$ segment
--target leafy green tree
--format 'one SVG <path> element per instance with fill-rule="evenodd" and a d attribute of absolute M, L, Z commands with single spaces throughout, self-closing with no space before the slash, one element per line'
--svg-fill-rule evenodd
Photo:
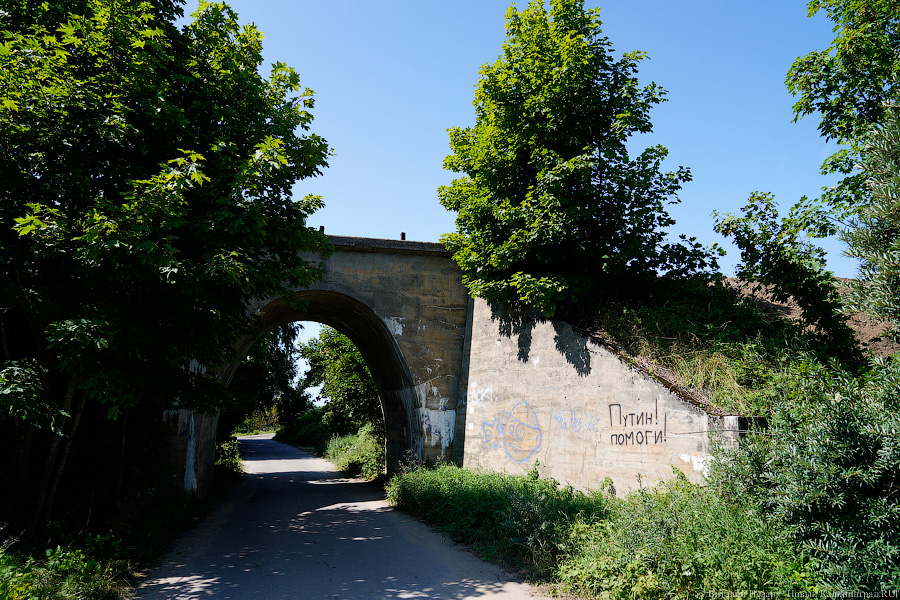
<path fill-rule="evenodd" d="M 810 558 L 819 575 L 838 592 L 879 592 L 895 589 L 900 571 L 900 494 L 896 491 L 900 474 L 900 440 L 896 433 L 900 427 L 900 365 L 896 360 L 872 362 L 869 377 L 861 378 L 834 365 L 825 366 L 809 360 L 794 378 L 785 381 L 782 392 L 785 401 L 778 406 L 765 431 L 753 433 L 725 460 L 717 461 L 712 482 L 722 490 L 754 503 L 765 519 L 783 525 Z"/>
<path fill-rule="evenodd" d="M 822 136 L 846 146 L 823 162 L 822 174 L 841 174 L 845 176 L 837 186 L 825 189 L 820 204 L 803 201 L 796 214 L 805 226 L 815 229 L 831 222 L 833 227 L 825 234 L 834 235 L 837 225 L 850 219 L 865 201 L 867 191 L 862 173 L 854 172 L 860 157 L 860 142 L 872 126 L 881 122 L 884 111 L 884 103 L 900 90 L 900 3 L 896 0 L 810 0 L 807 4 L 810 18 L 823 10 L 834 23 L 835 38 L 827 49 L 801 56 L 794 62 L 786 78 L 787 90 L 799 97 L 794 106 L 794 120 L 817 113 L 821 118 L 818 128 Z"/>
<path fill-rule="evenodd" d="M 359 351 L 349 338 L 329 327 L 324 327 L 319 336 L 299 346 L 300 356 L 307 361 L 309 367 L 300 386 L 307 388 L 321 386 L 318 399 L 327 400 L 323 418 L 334 434 L 343 435 L 355 433 L 366 424 L 374 425 L 378 434 L 384 435 L 384 418 L 374 381 Z"/>
<path fill-rule="evenodd" d="M 445 159 L 444 167 L 463 176 L 439 189 L 440 202 L 456 214 L 456 232 L 441 237 L 462 269 L 465 283 L 473 294 L 494 301 L 528 304 L 551 316 L 559 302 L 575 299 L 596 288 L 598 279 L 661 273 L 690 274 L 709 265 L 712 257 L 694 242 L 666 243 L 664 229 L 674 223 L 665 208 L 691 174 L 685 167 L 669 173 L 659 170 L 667 152 L 663 146 L 651 146 L 632 159 L 626 143 L 633 134 L 651 132 L 650 108 L 666 99 L 664 90 L 652 83 L 641 88 L 635 74 L 643 52 L 632 52 L 615 59 L 608 39 L 602 36 L 598 9 L 586 11 L 581 0 L 551 0 L 549 12 L 540 1 L 533 0 L 523 12 L 512 7 L 507 14 L 507 40 L 496 63 L 482 66 L 475 95 L 476 125 L 448 130 L 453 153 Z"/>
<path fill-rule="evenodd" d="M 802 321 L 823 334 L 832 354 L 848 358 L 858 358 L 857 343 L 842 311 L 843 302 L 838 291 L 834 274 L 825 268 L 825 251 L 806 239 L 801 225 L 793 217 L 779 218 L 772 194 L 754 193 L 742 210 L 742 216 L 714 213 L 716 231 L 733 238 L 741 253 L 741 262 L 737 267 L 737 276 L 744 281 L 753 282 L 756 292 L 766 287 L 777 302 L 794 302 L 802 309 Z"/>
<path fill-rule="evenodd" d="M 44 3 L 14 0 L 0 10 L 0 293 L 4 360 L 0 376 L 0 401 L 5 412 L 3 453 L 10 456 L 17 492 L 9 512 L 34 507 L 33 525 L 47 523 L 70 445 L 85 407 L 102 406 L 110 419 L 120 418 L 141 402 L 167 407 L 176 397 L 182 406 L 213 408 L 227 395 L 210 370 L 227 361 L 236 336 L 248 326 L 246 307 L 251 298 L 282 294 L 291 286 L 307 285 L 318 276 L 319 268 L 301 258 L 297 251 L 324 248 L 328 240 L 304 225 L 307 216 L 322 205 L 319 197 L 291 198 L 293 182 L 319 173 L 330 153 L 326 141 L 309 131 L 313 98 L 293 69 L 276 62 L 267 78 L 260 74 L 262 34 L 252 26 L 239 27 L 236 14 L 223 4 L 202 2 L 192 21 L 179 30 L 173 20 L 182 14 L 180 1 L 72 0 Z"/>
<path fill-rule="evenodd" d="M 836 185 L 824 188 L 821 198 L 813 199 L 804 196 L 790 211 L 791 227 L 797 227 L 813 238 L 826 238 L 849 226 L 862 206 L 867 202 L 868 188 L 865 184 L 865 175 L 858 170 L 863 141 L 869 129 L 882 121 L 885 103 L 900 90 L 900 4 L 895 0 L 810 0 L 807 5 L 810 17 L 824 11 L 834 24 L 835 37 L 828 49 L 811 52 L 796 59 L 786 76 L 786 87 L 798 99 L 793 108 L 795 121 L 817 113 L 820 118 L 818 129 L 825 139 L 835 141 L 843 147 L 825 160 L 821 169 L 822 175 L 843 175 Z"/>
<path fill-rule="evenodd" d="M 810 18 L 823 10 L 834 23 L 835 37 L 829 48 L 799 57 L 791 67 L 786 80 L 787 90 L 799 97 L 794 106 L 794 120 L 817 113 L 820 117 L 819 130 L 822 136 L 844 146 L 822 164 L 822 173 L 844 175 L 835 186 L 824 188 L 821 198 L 813 199 L 803 196 L 785 217 L 778 219 L 771 196 L 755 192 L 739 217 L 728 214 L 717 216 L 716 230 L 734 239 L 743 254 L 738 276 L 771 286 L 777 296 L 784 299 L 793 298 L 804 308 L 805 321 L 817 326 L 835 339 L 851 340 L 839 311 L 841 306 L 832 275 L 825 267 L 825 251 L 808 238 L 827 238 L 850 226 L 869 201 L 869 189 L 865 183 L 866 174 L 858 170 L 863 140 L 870 128 L 882 122 L 885 102 L 898 90 L 897 74 L 900 69 L 900 6 L 896 0 L 810 0 L 807 5 Z"/>
<path fill-rule="evenodd" d="M 886 111 L 883 125 L 869 135 L 863 149 L 864 154 L 863 171 L 868 178 L 867 183 L 870 191 L 869 202 L 860 210 L 858 223 L 844 232 L 843 239 L 848 245 L 847 255 L 860 259 L 860 277 L 851 297 L 853 307 L 877 317 L 891 324 L 889 334 L 896 339 L 900 336 L 898 329 L 900 325 L 900 109 L 893 103 Z"/>
<path fill-rule="evenodd" d="M 228 436 L 253 413 L 270 410 L 291 403 L 294 398 L 302 396 L 302 391 L 296 388 L 298 373 L 296 360 L 299 356 L 299 351 L 295 344 L 300 328 L 297 324 L 291 323 L 277 327 L 261 336 L 250 350 L 238 369 L 229 386 L 230 399 L 219 414 L 219 428 L 220 438 Z"/>

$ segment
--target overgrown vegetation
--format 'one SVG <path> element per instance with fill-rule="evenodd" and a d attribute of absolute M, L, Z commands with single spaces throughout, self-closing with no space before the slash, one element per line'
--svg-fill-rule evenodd
<path fill-rule="evenodd" d="M 385 472 L 385 450 L 384 437 L 378 432 L 372 424 L 366 424 L 355 434 L 332 437 L 326 444 L 323 456 L 332 462 L 342 471 L 350 477 L 360 477 L 372 480 L 381 477 Z"/>
<path fill-rule="evenodd" d="M 481 557 L 523 565 L 534 575 L 540 576 L 552 573 L 564 547 L 568 531 L 578 519 L 594 520 L 608 516 L 608 498 L 601 493 L 586 495 L 569 487 L 561 487 L 554 481 L 539 478 L 534 468 L 528 476 L 513 476 L 494 472 L 465 470 L 451 465 L 440 465 L 433 469 L 422 468 L 402 473 L 392 478 L 386 489 L 388 501 L 434 525 L 458 541 L 471 545 Z"/>
<path fill-rule="evenodd" d="M 781 384 L 793 377 L 798 367 L 798 356 L 803 353 L 827 359 L 834 346 L 826 344 L 814 332 L 806 331 L 801 325 L 766 311 L 761 305 L 720 281 L 712 285 L 703 282 L 675 281 L 663 279 L 628 296 L 620 294 L 616 299 L 607 298 L 600 307 L 571 316 L 573 321 L 581 324 L 584 333 L 613 348 L 654 375 L 662 377 L 683 388 L 696 390 L 699 399 L 712 408 L 747 415 L 768 415 L 783 399 Z"/>
<path fill-rule="evenodd" d="M 319 277 L 319 266 L 304 259 L 300 250 L 329 250 L 325 236 L 305 225 L 307 216 L 322 206 L 321 198 L 292 196 L 293 183 L 320 173 L 330 152 L 327 142 L 311 132 L 313 96 L 293 69 L 279 62 L 262 73 L 262 34 L 251 25 L 242 28 L 235 13 L 224 4 L 203 2 L 183 28 L 175 24 L 182 12 L 180 0 L 61 0 L 55 3 L 12 0 L 0 9 L 0 149 L 0 316 L 3 339 L 0 373 L 0 474 L 0 513 L 17 531 L 44 532 L 52 521 L 96 519 L 155 483 L 157 473 L 134 472 L 129 465 L 164 465 L 161 412 L 172 407 L 216 411 L 229 396 L 214 371 L 232 358 L 236 339 L 252 324 L 246 311 L 253 298 L 287 295 Z"/>
<path fill-rule="evenodd" d="M 503 56 L 480 72 L 474 127 L 452 130 L 447 167 L 463 176 L 440 190 L 441 203 L 458 213 L 457 232 L 446 237 L 473 293 L 493 300 L 573 315 L 573 321 L 641 367 L 698 391 L 706 402 L 730 411 L 766 416 L 770 425 L 719 457 L 706 488 L 681 479 L 620 498 L 605 492 L 582 493 L 547 479 L 472 472 L 446 466 L 401 474 L 389 486 L 389 498 L 492 558 L 523 565 L 535 577 L 551 577 L 565 590 L 605 598 L 690 598 L 706 593 L 872 592 L 896 589 L 900 570 L 900 363 L 866 362 L 852 343 L 823 253 L 806 239 L 842 231 L 851 253 L 864 261 L 854 305 L 898 324 L 900 134 L 896 104 L 900 20 L 896 0 L 810 0 L 810 14 L 824 9 L 837 26 L 833 47 L 798 58 L 787 77 L 789 90 L 800 95 L 794 116 L 820 113 L 822 134 L 846 146 L 823 164 L 823 171 L 847 176 L 816 203 L 803 200 L 781 218 L 770 194 L 754 194 L 739 216 L 721 215 L 716 230 L 733 238 L 743 254 L 738 275 L 803 308 L 803 323 L 787 323 L 704 277 L 716 254 L 689 240 L 669 243 L 667 205 L 691 176 L 687 169 L 662 172 L 663 146 L 629 157 L 628 138 L 652 129 L 648 111 L 666 95 L 655 83 L 641 88 L 635 76 L 642 52 L 613 57 L 596 13 L 577 0 L 553 0 L 510 11 Z M 247 432 L 273 424 L 275 402 L 283 440 L 313 446 L 349 474 L 378 478 L 384 467 L 383 424 L 371 377 L 349 340 L 330 330 L 300 350 L 313 366 L 304 383 L 324 386 L 321 408 L 293 384 L 294 328 L 269 331 L 250 351 L 228 394 L 206 367 L 221 365 L 248 324 L 246 308 L 252 298 L 280 295 L 311 282 L 320 272 L 298 250 L 327 251 L 327 240 L 304 224 L 321 199 L 290 197 L 291 184 L 324 168 L 330 149 L 310 128 L 313 99 L 292 69 L 277 63 L 268 79 L 260 76 L 261 34 L 223 5 L 203 3 L 192 23 L 177 29 L 181 1 L 81 0 L 39 3 L 14 0 L 0 10 L 0 146 L 0 245 L 3 363 L 0 372 L 0 457 L 2 464 L 4 536 L 26 534 L 19 547 L 0 546 L 0 596 L 7 598 L 106 598 L 120 593 L 132 558 L 155 550 L 198 506 L 171 486 L 172 470 L 160 452 L 159 413 L 174 406 L 222 411 L 222 428 L 243 422 Z M 219 445 L 217 467 L 238 472 L 236 445 L 230 438 Z M 620 283 L 633 294 L 578 306 L 573 302 Z"/>
<path fill-rule="evenodd" d="M 118 556 L 120 550 L 114 546 L 111 557 L 108 548 L 103 548 L 102 544 L 107 538 L 92 538 L 88 540 L 88 550 L 58 547 L 46 550 L 46 555 L 38 559 L 9 552 L 6 547 L 0 547 L 0 597 L 9 600 L 103 600 L 122 596 L 130 587 L 129 579 L 133 574 L 130 564 Z"/>
<path fill-rule="evenodd" d="M 316 406 L 308 396 L 287 396 L 282 398 L 277 405 L 282 427 L 276 434 L 276 440 L 307 447 L 335 463 L 339 469 L 351 476 L 375 479 L 384 474 L 385 464 L 384 433 L 384 417 L 373 379 L 359 351 L 349 338 L 332 328 L 324 326 L 318 337 L 298 346 L 298 354 L 308 362 L 309 369 L 298 384 L 299 389 L 320 386 L 318 400 L 323 404 Z"/>
<path fill-rule="evenodd" d="M 900 361 L 876 361 L 863 378 L 834 364 L 826 365 L 812 361 L 784 389 L 784 402 L 778 405 L 766 430 L 751 435 L 736 449 L 726 454 L 713 475 L 714 488 L 726 497 L 748 501 L 756 513 L 783 529 L 784 535 L 795 541 L 824 582 L 838 591 L 873 591 L 896 590 L 900 581 L 900 437 Z"/>
<path fill-rule="evenodd" d="M 703 248 L 693 240 L 667 241 L 666 229 L 674 223 L 665 206 L 676 202 L 681 185 L 692 178 L 687 168 L 665 173 L 661 166 L 668 152 L 661 144 L 630 156 L 630 137 L 651 131 L 650 109 L 665 100 L 666 91 L 655 83 L 640 86 L 636 74 L 639 63 L 648 57 L 638 50 L 614 57 L 610 40 L 602 35 L 599 9 L 585 10 L 583 0 L 551 0 L 546 8 L 544 2 L 532 1 L 521 11 L 514 6 L 507 13 L 507 38 L 500 58 L 481 67 L 475 95 L 475 126 L 449 129 L 451 153 L 445 160 L 445 168 L 462 176 L 439 189 L 440 202 L 456 214 L 456 232 L 441 237 L 463 271 L 463 280 L 473 295 L 492 301 L 528 305 L 552 316 L 560 304 L 589 300 L 593 293 L 625 277 L 640 277 L 665 272 L 674 276 L 695 275 L 715 266 L 716 253 Z"/>
<path fill-rule="evenodd" d="M 323 327 L 318 337 L 298 346 L 298 354 L 308 362 L 309 367 L 299 386 L 303 388 L 321 387 L 318 398 L 323 404 L 321 416 L 324 423 L 334 434 L 342 436 L 354 433 L 370 423 L 378 434 L 384 434 L 384 417 L 374 381 L 361 354 L 353 342 L 345 335 L 330 327 Z"/>
<path fill-rule="evenodd" d="M 539 479 L 535 468 L 527 477 L 468 470 L 446 465 L 431 470 L 421 469 L 397 475 L 387 485 L 388 500 L 474 548 L 482 557 L 525 568 L 532 578 L 554 581 L 562 590 L 594 598 L 648 599 L 655 598 L 692 598 L 708 592 L 770 592 L 781 598 L 793 591 L 814 591 L 817 583 L 809 567 L 809 559 L 797 553 L 798 547 L 740 497 L 730 500 L 713 489 L 689 483 L 681 476 L 654 489 L 643 489 L 620 500 L 609 489 L 583 493 L 550 480 Z"/>

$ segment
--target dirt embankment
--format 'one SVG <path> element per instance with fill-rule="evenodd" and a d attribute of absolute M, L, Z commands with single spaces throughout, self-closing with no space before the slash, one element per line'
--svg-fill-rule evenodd
<path fill-rule="evenodd" d="M 864 313 L 851 313 L 848 317 L 848 324 L 854 332 L 862 347 L 869 350 L 874 356 L 883 357 L 893 354 L 900 350 L 900 346 L 891 339 L 882 335 L 887 323 Z M 752 285 L 734 278 L 726 278 L 726 285 L 742 294 L 755 300 L 764 310 L 773 314 L 779 314 L 798 321 L 801 315 L 801 309 L 794 303 L 777 303 L 766 290 L 754 293 Z M 849 279 L 838 278 L 840 295 L 845 297 L 849 292 Z"/>

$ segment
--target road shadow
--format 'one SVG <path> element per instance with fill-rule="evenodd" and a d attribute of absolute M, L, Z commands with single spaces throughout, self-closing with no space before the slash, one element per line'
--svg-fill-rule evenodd
<path fill-rule="evenodd" d="M 451 544 L 410 517 L 394 510 L 385 500 L 383 487 L 366 481 L 344 477 L 327 462 L 303 450 L 257 436 L 239 439 L 247 472 L 224 505 L 196 529 L 188 533 L 162 565 L 136 590 L 138 600 L 198 600 L 212 597 L 233 600 L 256 598 L 276 599 L 335 598 L 348 599 L 407 598 L 441 599 L 534 598 L 520 591 L 523 587 L 495 566 L 487 564 Z"/>

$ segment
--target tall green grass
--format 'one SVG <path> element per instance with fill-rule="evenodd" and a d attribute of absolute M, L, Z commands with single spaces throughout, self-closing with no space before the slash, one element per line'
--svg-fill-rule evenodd
<path fill-rule="evenodd" d="M 375 427 L 371 424 L 365 424 L 357 434 L 331 438 L 326 445 L 323 456 L 334 463 L 340 470 L 352 477 L 362 477 L 368 479 L 375 479 L 385 474 L 385 455 L 383 438 L 375 433 Z"/>
<path fill-rule="evenodd" d="M 419 469 L 402 473 L 392 478 L 386 489 L 388 500 L 400 508 L 414 514 L 448 534 L 455 540 L 472 546 L 481 557 L 519 564 L 534 576 L 542 577 L 554 571 L 557 560 L 567 547 L 569 530 L 578 519 L 592 520 L 605 517 L 608 511 L 606 498 L 600 493 L 588 495 L 568 487 L 560 487 L 555 481 L 539 479 L 534 469 L 529 476 L 513 476 L 493 472 L 468 470 L 449 465 L 441 465 L 434 469 Z"/>
<path fill-rule="evenodd" d="M 756 514 L 747 503 L 729 501 L 713 489 L 689 483 L 683 476 L 651 489 L 642 489 L 622 499 L 603 492 L 584 493 L 538 477 L 535 469 L 526 477 L 443 466 L 432 470 L 420 469 L 396 475 L 387 486 L 388 499 L 398 507 L 412 513 L 476 550 L 482 557 L 521 567 L 534 579 L 554 582 L 560 590 L 592 598 L 619 599 L 696 598 L 704 594 L 727 592 L 764 593 L 783 598 L 793 592 L 816 590 L 816 581 L 808 566 L 786 534 Z"/>
<path fill-rule="evenodd" d="M 847 350 L 828 343 L 818 334 L 773 312 L 767 312 L 757 303 L 741 296 L 721 284 L 711 285 L 695 282 L 670 282 L 662 280 L 639 296 L 600 303 L 574 318 L 587 335 L 598 337 L 616 346 L 630 358 L 644 364 L 647 369 L 682 387 L 692 388 L 701 394 L 709 405 L 730 412 L 747 415 L 771 415 L 782 400 L 781 388 L 794 377 L 802 356 L 828 357 L 846 355 Z"/>
<path fill-rule="evenodd" d="M 569 552 L 560 562 L 554 577 L 563 589 L 594 598 L 686 598 L 711 597 L 726 592 L 740 598 L 766 594 L 770 597 L 784 597 L 794 592 L 812 592 L 818 588 L 809 564 L 783 531 L 765 520 L 744 503 L 726 501 L 714 488 L 697 486 L 680 477 L 651 489 L 641 489 L 620 500 L 609 502 L 610 512 L 606 520 L 580 521 L 569 531 Z"/>

